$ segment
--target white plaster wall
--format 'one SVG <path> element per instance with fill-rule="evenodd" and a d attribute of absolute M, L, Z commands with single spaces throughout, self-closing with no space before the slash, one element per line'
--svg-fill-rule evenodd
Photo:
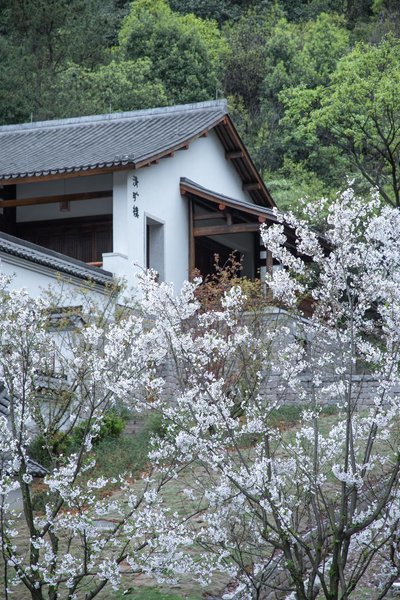
<path fill-rule="evenodd" d="M 177 152 L 172 159 L 164 159 L 152 169 L 159 168 L 170 171 L 171 167 L 163 164 L 168 161 L 176 163 L 172 167 L 174 171 L 177 170 L 181 171 L 178 177 L 185 177 L 211 190 L 231 197 L 236 199 L 254 203 L 248 193 L 242 190 L 242 181 L 233 164 L 232 161 L 225 159 L 225 150 L 215 132 L 211 131 L 207 137 L 198 139 L 190 145 L 189 149 Z"/>
<path fill-rule="evenodd" d="M 188 276 L 188 237 L 189 231 L 187 198 L 181 196 L 179 186 L 181 177 L 185 177 L 213 191 L 241 200 L 251 201 L 250 195 L 242 190 L 242 182 L 231 161 L 226 160 L 224 148 L 214 132 L 210 132 L 209 136 L 194 141 L 187 150 L 177 151 L 173 157 L 160 160 L 159 164 L 140 169 L 134 172 L 114 174 L 114 250 L 126 256 L 126 273 L 129 285 L 134 285 L 135 262 L 140 267 L 145 267 L 146 251 L 146 217 L 164 223 L 165 267 L 165 281 L 174 283 L 178 290 Z M 104 255 L 104 268 L 115 273 L 119 263 L 109 255 Z M 139 179 L 137 189 L 133 184 L 134 175 Z M 134 206 L 138 209 L 138 219 L 133 214 Z M 131 196 L 135 191 L 139 193 L 136 199 Z M 128 203 L 123 207 L 124 202 Z"/>
<path fill-rule="evenodd" d="M 113 186 L 113 176 L 109 174 L 94 176 L 84 176 L 68 179 L 44 182 L 36 182 L 17 185 L 17 199 L 28 198 L 42 196 L 62 196 L 68 194 L 112 190 Z M 19 207 L 17 209 L 17 222 L 24 222 L 55 219 L 66 219 L 76 217 L 111 214 L 113 206 L 111 195 L 110 198 L 102 198 L 87 200 L 70 202 L 70 212 L 61 212 L 57 201 L 56 203 Z"/>
<path fill-rule="evenodd" d="M 129 241 L 132 236 L 137 234 L 131 208 L 132 200 L 132 172 L 126 171 L 118 171 L 113 174 L 113 205 L 112 209 L 113 217 L 113 252 L 103 254 L 103 268 L 108 271 L 112 272 L 117 278 L 125 279 L 131 287 L 134 285 L 133 265 L 136 259 L 133 255 L 129 255 Z"/>

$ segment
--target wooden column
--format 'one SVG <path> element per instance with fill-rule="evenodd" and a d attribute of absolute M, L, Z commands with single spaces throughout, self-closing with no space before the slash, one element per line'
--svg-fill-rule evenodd
<path fill-rule="evenodd" d="M 253 242 L 254 242 L 253 246 L 254 258 L 254 278 L 257 279 L 261 279 L 261 262 L 260 258 L 261 250 L 261 245 L 260 234 L 256 233 L 253 237 Z"/>
<path fill-rule="evenodd" d="M 271 275 L 272 275 L 273 269 L 273 259 L 271 251 L 267 249 L 266 252 L 267 252 L 266 259 L 266 263 L 267 273 Z"/>
<path fill-rule="evenodd" d="M 1 229 L 2 231 L 11 235 L 17 235 L 16 216 L 17 207 L 4 207 L 1 222 Z M 0 197 L 6 201 L 8 200 L 12 201 L 16 199 L 16 185 L 3 186 L 0 190 Z M 0 206 L 1 208 L 1 201 Z"/>
<path fill-rule="evenodd" d="M 188 259 L 189 267 L 189 271 L 188 275 L 190 279 L 195 268 L 195 249 L 194 226 L 194 212 L 193 199 L 189 198 L 189 230 L 189 261 Z"/>

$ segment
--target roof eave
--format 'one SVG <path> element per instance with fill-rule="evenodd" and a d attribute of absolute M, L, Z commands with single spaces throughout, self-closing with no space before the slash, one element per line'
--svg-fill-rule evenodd
<path fill-rule="evenodd" d="M 90 165 L 77 168 L 66 168 L 53 173 L 47 172 L 30 173 L 26 175 L 17 174 L 0 177 L 0 185 L 10 185 L 20 183 L 28 183 L 38 181 L 43 181 L 70 178 L 100 174 L 104 174 L 122 170 L 132 170 L 144 167 L 156 162 L 161 159 L 172 155 L 176 152 L 188 146 L 196 140 L 204 136 L 218 125 L 226 117 L 223 115 L 195 134 L 183 140 L 178 143 L 167 147 L 155 154 L 145 155 L 134 160 L 121 164 L 110 165 L 109 163 L 103 166 L 95 165 Z"/>
<path fill-rule="evenodd" d="M 235 209 L 252 216 L 260 217 L 272 222 L 277 222 L 276 214 L 268 207 L 262 207 L 258 205 L 253 205 L 241 201 L 207 189 L 185 178 L 180 178 L 180 191 L 182 195 L 188 194 L 192 196 L 213 202 L 215 204 L 221 203 L 228 207 Z"/>
<path fill-rule="evenodd" d="M 216 132 L 227 152 L 239 150 L 243 155 L 232 160 L 235 167 L 237 169 L 243 180 L 243 184 L 256 182 L 258 190 L 249 191 L 249 193 L 255 203 L 261 205 L 274 209 L 276 205 L 256 167 L 246 147 L 232 121 L 228 113 L 220 122 L 216 128 Z M 243 173 L 246 175 L 246 180 L 243 179 Z"/>
<path fill-rule="evenodd" d="M 93 176 L 99 174 L 109 174 L 117 171 L 132 170 L 136 168 L 134 162 L 130 162 L 125 164 L 117 164 L 113 166 L 100 166 L 96 165 L 83 167 L 74 169 L 68 168 L 52 173 L 47 171 L 38 172 L 35 174 L 30 173 L 26 175 L 9 175 L 0 177 L 0 186 L 13 185 L 23 183 L 31 183 L 41 181 L 50 181 L 62 179 L 67 179 L 88 176 Z"/>

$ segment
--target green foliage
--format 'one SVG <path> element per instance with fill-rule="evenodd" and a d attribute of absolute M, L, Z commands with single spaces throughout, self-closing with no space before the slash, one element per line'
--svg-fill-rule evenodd
<path fill-rule="evenodd" d="M 94 441 L 97 445 L 101 441 L 110 438 L 115 438 L 120 436 L 125 427 L 125 420 L 114 411 L 106 413 L 101 423 L 100 429 Z M 88 421 L 83 421 L 72 429 L 71 437 L 73 445 L 80 446 L 82 443 L 88 428 Z"/>
<path fill-rule="evenodd" d="M 144 432 L 145 434 L 150 436 L 155 435 L 163 438 L 166 434 L 166 425 L 161 415 L 159 414 L 154 414 L 149 416 L 145 423 Z"/>
<path fill-rule="evenodd" d="M 68 454 L 72 451 L 74 443 L 72 436 L 61 432 L 57 432 L 49 439 L 47 436 L 39 435 L 30 443 L 28 450 L 28 455 L 35 461 L 44 467 L 48 469 L 52 467 L 54 463 L 54 459 Z"/>
<path fill-rule="evenodd" d="M 124 60 L 137 60 L 146 58 L 151 62 L 153 75 L 156 81 L 162 82 L 169 103 L 181 103 L 207 100 L 214 97 L 218 88 L 218 58 L 224 43 L 215 23 L 202 20 L 191 14 L 182 16 L 173 12 L 165 0 L 137 0 L 132 6 L 130 13 L 125 19 L 120 32 L 120 53 Z"/>
<path fill-rule="evenodd" d="M 167 97 L 163 84 L 154 77 L 151 60 L 146 58 L 135 60 L 113 60 L 108 64 L 102 65 L 93 71 L 75 64 L 70 65 L 60 77 L 59 103 L 62 107 L 60 116 L 109 113 L 119 111 L 127 111 L 166 105 Z"/>
<path fill-rule="evenodd" d="M 81 445 L 87 429 L 88 424 L 87 421 L 82 421 L 69 432 L 57 431 L 51 437 L 39 435 L 30 443 L 28 450 L 28 455 L 34 460 L 46 468 L 50 468 L 64 456 L 67 455 Z M 126 424 L 126 419 L 115 411 L 106 412 L 97 436 L 94 442 L 97 446 L 101 441 L 108 440 L 114 443 L 116 438 L 120 436 L 124 429 Z"/>
<path fill-rule="evenodd" d="M 282 211 L 292 210 L 298 214 L 301 210 L 301 205 L 299 201 L 324 197 L 334 198 L 336 194 L 336 188 L 330 190 L 328 185 L 323 181 L 314 173 L 308 169 L 304 163 L 300 162 L 295 162 L 290 159 L 285 159 L 283 167 L 277 173 L 266 173 L 265 177 L 268 182 L 268 187 L 273 197 Z"/>
<path fill-rule="evenodd" d="M 261 10 L 266 6 L 274 5 L 274 0 L 168 0 L 172 9 L 182 14 L 192 13 L 203 19 L 211 19 L 215 20 L 220 24 L 230 20 L 237 20 L 250 9 L 257 11 Z"/>
<path fill-rule="evenodd" d="M 154 435 L 158 435 L 162 437 L 165 435 L 165 427 L 160 416 L 156 415 L 148 415 L 144 421 L 142 428 L 136 433 L 123 434 L 117 437 L 106 437 L 99 441 L 95 446 L 96 466 L 96 470 L 104 476 L 112 478 L 121 473 L 132 473 L 133 476 L 137 476 L 146 469 L 148 462 L 148 453 L 150 449 L 150 440 Z"/>
<path fill-rule="evenodd" d="M 3 90 L 0 99 L 0 119 L 4 122 L 44 118 L 59 116 L 61 107 L 58 100 L 59 78 L 63 72 L 68 61 L 77 63 L 83 68 L 91 69 L 106 58 L 108 47 L 115 39 L 120 13 L 112 0 L 9 0 L 0 11 L 0 56 L 2 68 L 0 70 L 0 89 Z M 15 103 L 15 111 L 11 108 Z"/>
<path fill-rule="evenodd" d="M 305 21 L 314 19 L 319 14 L 323 12 L 333 12 L 343 15 L 346 19 L 347 24 L 349 28 L 353 27 L 355 22 L 363 21 L 371 16 L 371 0 L 282 0 L 281 4 L 285 10 L 289 19 L 295 21 Z"/>
<path fill-rule="evenodd" d="M 361 42 L 350 53 L 341 60 L 327 85 L 322 85 L 312 90 L 300 86 L 288 91 L 285 96 L 281 95 L 286 107 L 285 121 L 293 128 L 298 138 L 304 139 L 311 146 L 333 147 L 342 152 L 349 158 L 348 170 L 356 168 L 370 185 L 378 188 L 381 195 L 387 202 L 396 206 L 400 206 L 400 174 L 399 170 L 400 150 L 400 112 L 398 101 L 400 90 L 400 42 L 390 36 L 377 46 L 370 46 Z"/>
<path fill-rule="evenodd" d="M 227 45 L 222 58 L 222 82 L 226 94 L 242 100 L 246 109 L 254 117 L 259 109 L 262 83 L 265 73 L 265 65 L 268 55 L 268 43 L 273 25 L 282 14 L 278 8 L 270 11 L 249 11 L 236 22 L 232 22 L 226 25 L 224 32 L 227 41 Z"/>
<path fill-rule="evenodd" d="M 294 135 L 290 127 L 286 127 L 284 101 L 289 90 L 302 89 L 313 90 L 328 80 L 338 61 L 348 51 L 349 35 L 341 18 L 335 15 L 321 14 L 316 20 L 301 24 L 293 24 L 284 19 L 280 19 L 272 31 L 268 41 L 266 50 L 267 54 L 263 86 L 262 107 L 262 119 L 263 125 L 259 130 L 256 146 L 256 155 L 263 170 L 275 171 L 283 166 L 285 157 L 298 161 L 304 161 L 314 149 L 313 145 L 309 148 L 310 141 Z M 313 171 L 313 161 L 308 169 Z M 331 165 L 331 156 L 327 162 Z"/>
<path fill-rule="evenodd" d="M 48 491 L 38 490 L 32 496 L 32 507 L 33 511 L 43 513 L 45 512 L 46 504 L 54 502 L 56 499 L 56 494 Z"/>
<path fill-rule="evenodd" d="M 275 409 L 270 413 L 270 420 L 272 427 L 281 424 L 288 427 L 293 426 L 299 423 L 301 419 L 301 416 L 306 407 L 300 404 L 294 404 L 292 405 L 288 404 Z M 337 407 L 333 405 L 327 405 L 322 408 L 321 413 L 322 416 L 331 416 L 338 413 Z"/>
<path fill-rule="evenodd" d="M 108 437 L 98 442 L 95 447 L 96 467 L 96 472 L 106 477 L 112 478 L 124 473 L 131 473 L 135 476 L 144 471 L 148 462 L 149 443 L 150 435 L 146 432 L 142 432 L 137 434 L 124 434 L 119 437 L 115 438 Z"/>

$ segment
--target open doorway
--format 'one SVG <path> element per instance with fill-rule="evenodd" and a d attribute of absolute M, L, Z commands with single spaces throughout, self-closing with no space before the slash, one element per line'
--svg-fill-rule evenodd
<path fill-rule="evenodd" d="M 159 281 L 165 281 L 164 252 L 164 224 L 149 217 L 146 217 L 146 268 L 155 270 L 158 274 Z"/>

